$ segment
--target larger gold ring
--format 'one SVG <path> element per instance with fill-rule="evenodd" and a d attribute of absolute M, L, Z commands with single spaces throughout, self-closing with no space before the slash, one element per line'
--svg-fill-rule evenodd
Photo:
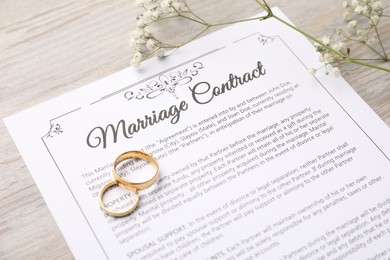
<path fill-rule="evenodd" d="M 115 179 L 119 182 L 127 187 L 133 187 L 139 190 L 142 190 L 148 188 L 154 184 L 157 180 L 159 173 L 159 167 L 156 159 L 154 158 L 150 155 L 144 152 L 138 151 L 128 151 L 118 156 L 114 163 L 113 170 L 113 174 Z M 146 181 L 140 182 L 138 183 L 134 182 L 130 182 L 120 177 L 116 170 L 118 164 L 125 160 L 129 159 L 133 159 L 132 158 L 145 160 L 146 161 L 150 163 L 155 169 L 155 173 L 152 178 Z"/>
<path fill-rule="evenodd" d="M 135 210 L 139 203 L 139 194 L 137 189 L 133 187 L 122 187 L 135 193 L 135 200 L 133 204 L 127 209 L 123 211 L 115 211 L 109 210 L 107 206 L 103 203 L 103 197 L 106 191 L 111 187 L 116 185 L 120 185 L 119 181 L 115 179 L 105 184 L 100 191 L 99 196 L 99 202 L 101 210 L 102 210 L 106 213 L 111 216 L 120 217 L 125 216 L 131 213 Z M 119 198 L 117 199 L 121 200 L 124 198 Z M 112 202 L 115 203 L 117 202 Z"/>

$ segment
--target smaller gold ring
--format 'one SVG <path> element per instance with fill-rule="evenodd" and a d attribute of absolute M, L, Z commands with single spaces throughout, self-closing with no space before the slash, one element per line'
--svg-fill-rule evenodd
<path fill-rule="evenodd" d="M 100 191 L 99 196 L 99 202 L 101 210 L 111 216 L 120 217 L 125 216 L 131 213 L 135 210 L 139 203 L 139 194 L 137 189 L 133 187 L 122 187 L 128 190 L 130 190 L 134 192 L 136 197 L 134 202 L 132 206 L 124 211 L 119 211 L 117 212 L 109 210 L 103 203 L 103 196 L 106 191 L 111 187 L 115 185 L 119 185 L 121 184 L 117 181 L 119 180 L 114 179 L 104 185 Z"/>
<path fill-rule="evenodd" d="M 113 170 L 113 174 L 115 179 L 127 187 L 133 187 L 137 189 L 138 190 L 142 190 L 150 187 L 151 186 L 157 181 L 159 173 L 159 168 L 157 160 L 147 153 L 139 151 L 128 151 L 118 156 L 114 163 Z M 128 159 L 133 159 L 131 158 L 135 158 L 144 160 L 150 163 L 155 169 L 155 173 L 152 178 L 149 179 L 149 180 L 137 183 L 133 182 L 130 182 L 121 178 L 118 173 L 117 174 L 116 168 L 120 162 L 121 162 Z"/>

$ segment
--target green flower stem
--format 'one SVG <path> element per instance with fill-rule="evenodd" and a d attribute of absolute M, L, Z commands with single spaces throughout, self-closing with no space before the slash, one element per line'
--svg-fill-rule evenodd
<path fill-rule="evenodd" d="M 269 15 L 252 18 L 244 19 L 233 21 L 222 23 L 210 24 L 206 22 L 197 15 L 191 11 L 191 9 L 187 6 L 188 11 L 197 18 L 200 20 L 198 20 L 184 15 L 174 8 L 176 15 L 172 16 L 168 16 L 166 17 L 160 18 L 160 20 L 173 18 L 178 17 L 192 21 L 200 24 L 206 27 L 203 29 L 189 40 L 185 42 L 185 43 L 178 46 L 172 45 L 171 49 L 172 48 L 179 48 L 199 37 L 201 35 L 206 31 L 212 27 L 222 26 L 251 21 L 256 20 L 264 20 L 269 18 L 270 16 Z"/>
<path fill-rule="evenodd" d="M 194 13 L 190 7 L 186 2 L 185 0 L 184 3 L 189 12 L 193 15 L 198 19 L 204 23 L 205 24 L 206 24 L 208 23 L 199 16 L 195 13 Z"/>
<path fill-rule="evenodd" d="M 370 45 L 364 42 L 358 41 L 359 42 L 363 44 L 370 49 L 380 57 L 383 58 L 381 59 L 387 61 L 390 59 L 386 56 L 383 56 L 382 53 L 381 53 L 375 49 Z"/>
<path fill-rule="evenodd" d="M 355 58 L 355 60 L 362 61 L 379 61 L 377 62 L 382 61 L 384 60 L 380 58 L 379 58 Z"/>
<path fill-rule="evenodd" d="M 212 26 L 208 25 L 207 26 L 194 36 L 190 39 L 184 43 L 180 45 L 176 46 L 172 45 L 174 49 L 175 48 L 179 48 L 185 45 L 194 40 L 202 34 Z"/>
<path fill-rule="evenodd" d="M 388 72 L 390 72 L 390 68 L 388 68 L 380 66 L 373 64 L 360 61 L 355 59 L 351 59 L 347 58 L 347 60 L 348 62 L 364 66 L 380 70 Z"/>
<path fill-rule="evenodd" d="M 210 24 L 210 27 L 222 26 L 236 24 L 236 23 L 249 22 L 247 21 L 261 20 L 261 21 L 270 18 L 267 16 L 261 16 L 259 17 L 258 17 L 246 19 L 239 20 L 227 22 L 214 24 Z"/>
<path fill-rule="evenodd" d="M 388 61 L 388 58 L 382 55 L 379 51 L 374 48 L 369 44 L 363 41 L 353 38 L 345 33 L 343 33 L 343 37 L 346 39 L 350 41 L 359 43 L 365 46 L 371 50 L 380 57 L 382 58 L 380 59 L 366 59 L 369 60 L 373 60 Z M 373 27 L 372 25 L 369 30 L 370 31 Z M 367 35 L 370 33 L 368 32 L 365 34 Z M 363 59 L 357 59 L 360 60 L 365 60 Z"/>
<path fill-rule="evenodd" d="M 171 6 L 177 14 L 178 16 L 189 20 L 203 25 L 206 26 L 208 26 L 208 24 L 202 19 L 194 13 L 191 10 L 188 6 L 186 3 L 186 6 L 188 10 L 189 11 L 185 13 L 189 13 L 191 14 L 197 18 L 199 19 L 199 20 L 186 16 L 182 14 L 184 12 L 179 12 L 179 10 L 177 10 L 172 4 Z"/>
<path fill-rule="evenodd" d="M 264 10 L 268 12 L 269 15 L 273 14 L 272 13 L 272 11 L 270 7 L 266 2 L 265 0 L 262 1 L 262 2 L 258 0 L 255 1 L 264 9 Z"/>
<path fill-rule="evenodd" d="M 389 57 L 387 55 L 385 50 L 381 39 L 380 36 L 378 29 L 376 25 L 372 26 L 374 27 L 376 34 L 378 38 L 379 43 L 386 61 L 389 61 Z M 372 22 L 371 18 L 370 21 Z"/>
<path fill-rule="evenodd" d="M 182 15 L 181 13 L 178 13 L 178 16 L 189 20 L 200 24 L 206 26 L 208 26 L 208 24 L 202 21 L 200 21 L 190 17 Z"/>

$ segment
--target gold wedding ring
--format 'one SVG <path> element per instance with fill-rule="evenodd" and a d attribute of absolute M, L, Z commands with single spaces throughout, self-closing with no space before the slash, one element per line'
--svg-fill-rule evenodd
<path fill-rule="evenodd" d="M 124 185 L 134 187 L 138 189 L 138 190 L 142 190 L 148 188 L 153 185 L 156 181 L 158 177 L 159 173 L 159 167 L 156 159 L 154 158 L 150 155 L 144 152 L 138 151 L 130 151 L 122 154 L 118 156 L 114 163 L 113 170 L 113 172 L 114 178 Z M 129 159 L 141 159 L 145 161 L 150 163 L 155 169 L 155 173 L 153 177 L 150 179 L 146 181 L 137 183 L 133 182 L 130 182 L 121 178 L 117 172 L 116 169 L 119 163 Z"/>
<path fill-rule="evenodd" d="M 114 179 L 105 184 L 100 191 L 98 199 L 101 210 L 108 214 L 112 216 L 119 217 L 125 216 L 131 213 L 135 210 L 139 203 L 140 198 L 138 191 L 148 188 L 154 184 L 157 181 L 159 173 L 159 167 L 156 159 L 147 153 L 140 151 L 128 151 L 118 156 L 114 163 L 113 170 Z M 145 161 L 150 164 L 154 167 L 155 171 L 154 175 L 148 180 L 140 182 L 132 182 L 125 180 L 119 176 L 116 169 L 119 164 L 124 161 L 131 159 L 140 159 Z M 124 210 L 120 211 L 113 211 L 107 208 L 108 204 L 103 204 L 103 197 L 107 190 L 116 185 L 131 191 L 135 193 L 135 200 L 130 207 Z M 110 203 L 115 203 L 124 200 L 126 196 L 121 196 Z"/>
<path fill-rule="evenodd" d="M 123 187 L 121 184 L 120 186 L 134 192 L 136 197 L 134 203 L 127 209 L 123 211 L 112 211 L 107 208 L 104 204 L 102 200 L 104 194 L 109 188 L 119 184 L 119 182 L 115 179 L 109 182 L 105 185 L 104 185 L 99 194 L 99 201 L 100 207 L 103 211 L 109 215 L 117 217 L 120 217 L 125 216 L 131 213 L 135 210 L 139 203 L 139 194 L 137 189 L 133 187 Z"/>

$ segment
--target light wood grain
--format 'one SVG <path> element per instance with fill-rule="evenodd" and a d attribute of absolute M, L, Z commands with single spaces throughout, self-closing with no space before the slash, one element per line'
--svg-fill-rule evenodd
<path fill-rule="evenodd" d="M 134 1 L 117 0 L 113 1 L 99 0 L 56 1 L 50 0 L 1 0 L 0 8 L 0 118 L 3 118 L 130 66 L 130 55 L 127 43 L 129 33 L 135 26 L 135 17 L 138 11 L 134 6 Z M 10 136 L 7 131 L 3 122 L 0 122 L 0 191 L 1 195 L 0 214 L 0 259 L 72 259 L 73 257 Z M 279 6 L 295 25 L 316 36 L 324 35 L 342 22 L 342 15 L 341 1 L 332 0 L 322 1 L 281 1 L 270 1 L 270 4 Z M 343 66 L 343 76 L 379 116 L 390 126 L 390 74 L 383 72 L 356 66 Z M 195 11 L 209 21 L 220 22 L 249 17 L 260 12 L 259 6 L 253 0 L 237 1 L 232 0 L 224 1 L 213 0 L 203 1 L 189 1 Z M 382 27 L 384 40 L 390 49 L 390 24 L 388 20 Z M 183 40 L 190 27 L 175 34 L 173 41 Z M 386 0 L 384 5 L 390 5 L 390 1 Z"/>

